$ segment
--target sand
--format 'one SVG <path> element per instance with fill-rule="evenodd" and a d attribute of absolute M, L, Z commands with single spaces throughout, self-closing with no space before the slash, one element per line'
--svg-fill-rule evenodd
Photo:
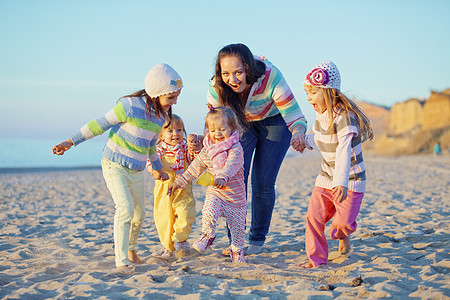
<path fill-rule="evenodd" d="M 383 298 L 449 299 L 450 295 L 449 215 L 450 191 L 450 156 L 435 157 L 431 155 L 395 157 L 365 156 L 368 172 L 368 186 L 358 221 L 359 227 L 352 237 L 352 252 L 347 256 L 339 256 L 337 252 L 338 242 L 329 240 L 330 260 L 327 266 L 314 269 L 301 269 L 297 265 L 307 261 L 304 242 L 305 217 L 310 195 L 320 163 L 320 157 L 316 152 L 303 155 L 294 155 L 285 159 L 277 181 L 277 200 L 271 228 L 262 254 L 246 256 L 248 263 L 232 264 L 230 258 L 220 255 L 227 242 L 223 220 L 219 223 L 217 237 L 211 249 L 204 254 L 190 253 L 186 256 L 171 260 L 164 260 L 151 255 L 161 250 L 152 216 L 152 200 L 153 179 L 147 175 L 147 216 L 137 250 L 145 264 L 135 266 L 136 272 L 132 275 L 117 274 L 114 264 L 113 239 L 113 223 L 114 206 L 99 169 L 22 172 L 0 174 L 0 299 L 109 299 L 132 298 L 161 299 L 288 299 L 318 298 L 322 299 Z M 196 185 L 197 219 L 189 241 L 193 242 L 201 233 L 201 209 L 204 199 L 204 188 Z"/>

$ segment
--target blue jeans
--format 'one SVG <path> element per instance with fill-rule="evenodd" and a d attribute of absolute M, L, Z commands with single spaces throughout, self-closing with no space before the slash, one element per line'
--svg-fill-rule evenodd
<path fill-rule="evenodd" d="M 251 185 L 252 189 L 251 212 L 251 224 L 249 236 L 249 243 L 255 245 L 263 245 L 270 226 L 275 200 L 275 183 L 281 165 L 286 153 L 289 148 L 292 135 L 283 119 L 280 114 L 260 121 L 250 122 L 250 128 L 245 132 L 240 141 L 244 151 L 244 174 L 246 191 L 248 186 L 248 178 L 251 168 Z"/>

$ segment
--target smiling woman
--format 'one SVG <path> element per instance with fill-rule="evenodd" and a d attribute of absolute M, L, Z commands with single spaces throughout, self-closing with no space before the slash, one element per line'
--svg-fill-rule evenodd
<path fill-rule="evenodd" d="M 247 253 L 254 254 L 261 251 L 268 233 L 275 201 L 275 193 L 274 186 L 280 166 L 290 145 L 302 152 L 305 147 L 306 120 L 291 90 L 280 71 L 263 56 L 254 56 L 247 46 L 240 44 L 231 44 L 222 48 L 218 54 L 215 67 L 215 74 L 211 82 L 208 93 L 207 99 L 209 107 L 225 106 L 231 108 L 237 116 L 242 126 L 246 130 L 240 140 L 244 151 L 244 175 L 246 188 L 251 165 L 253 160 L 251 181 L 252 187 L 252 220 Z M 223 252 L 228 253 L 229 249 Z"/>

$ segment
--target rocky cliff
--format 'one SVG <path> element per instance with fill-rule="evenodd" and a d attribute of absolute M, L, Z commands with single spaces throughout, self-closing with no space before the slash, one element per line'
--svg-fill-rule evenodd
<path fill-rule="evenodd" d="M 371 147 L 372 150 L 379 154 L 395 155 L 425 153 L 431 153 L 435 143 L 440 143 L 445 152 L 450 148 L 450 88 L 442 92 L 431 91 L 430 97 L 426 101 L 421 101 L 417 99 L 412 99 L 399 103 L 394 104 L 390 110 L 389 119 L 388 129 L 375 140 L 375 147 Z M 369 112 L 368 113 L 369 117 L 372 118 Z"/>

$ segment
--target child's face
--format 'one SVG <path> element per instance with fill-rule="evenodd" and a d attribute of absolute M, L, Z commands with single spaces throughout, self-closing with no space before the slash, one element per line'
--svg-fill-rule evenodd
<path fill-rule="evenodd" d="M 327 110 L 325 100 L 323 94 L 322 89 L 314 86 L 308 85 L 307 87 L 305 84 L 304 88 L 307 94 L 307 98 L 308 102 L 312 105 L 315 111 L 321 114 L 325 111 Z"/>
<path fill-rule="evenodd" d="M 181 92 L 181 90 L 177 90 L 179 91 L 171 93 L 170 94 L 159 96 L 159 102 L 163 110 L 163 111 L 167 112 L 170 108 L 173 105 L 177 103 L 177 99 Z"/>
<path fill-rule="evenodd" d="M 183 126 L 179 123 L 172 122 L 172 124 L 168 127 L 163 129 L 161 133 L 161 139 L 166 143 L 173 146 L 177 145 L 183 141 L 184 134 L 184 130 Z"/>
<path fill-rule="evenodd" d="M 208 123 L 208 131 L 210 136 L 213 143 L 219 143 L 219 142 L 227 140 L 233 132 L 231 127 L 228 125 L 226 121 L 221 118 L 217 118 L 210 120 Z"/>
<path fill-rule="evenodd" d="M 242 62 L 238 57 L 234 56 L 226 56 L 221 59 L 220 63 L 221 71 L 221 75 L 223 82 L 229 86 L 235 93 L 241 93 L 245 91 L 249 85 L 247 84 L 246 79 L 246 72 L 244 66 Z"/>

